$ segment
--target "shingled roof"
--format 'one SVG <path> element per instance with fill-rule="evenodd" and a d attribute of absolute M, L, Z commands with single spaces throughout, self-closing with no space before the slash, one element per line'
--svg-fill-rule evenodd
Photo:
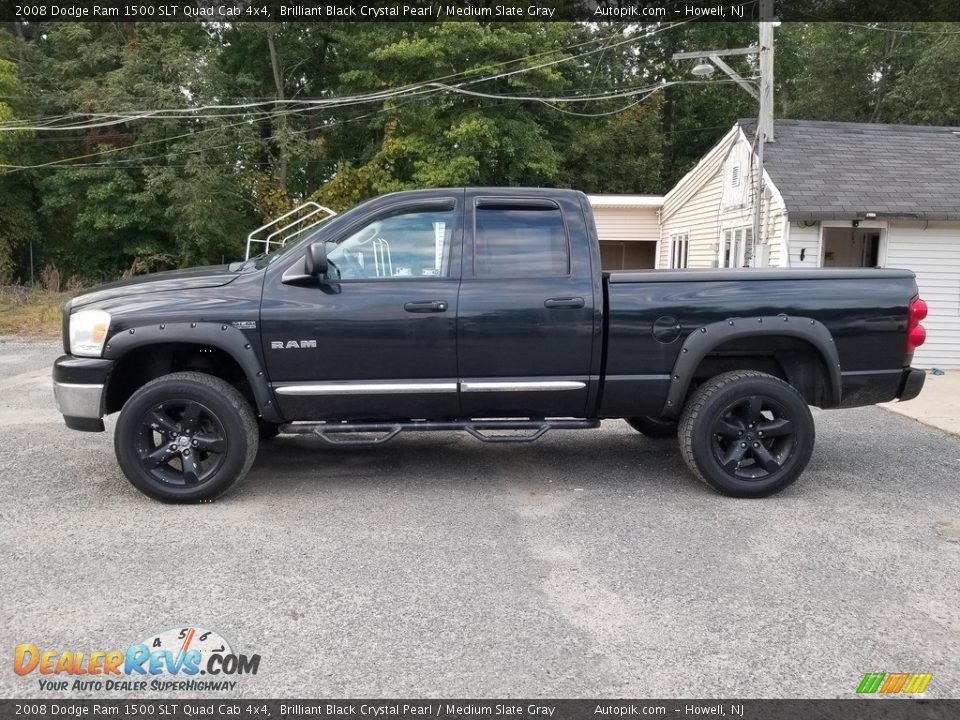
<path fill-rule="evenodd" d="M 960 128 L 787 120 L 777 119 L 775 123 L 775 142 L 764 145 L 764 164 L 768 174 L 782 195 L 791 220 L 850 219 L 863 218 L 866 213 L 876 213 L 878 218 L 912 218 L 930 220 L 960 220 Z M 739 120 L 740 124 L 749 140 L 754 138 L 756 120 Z"/>

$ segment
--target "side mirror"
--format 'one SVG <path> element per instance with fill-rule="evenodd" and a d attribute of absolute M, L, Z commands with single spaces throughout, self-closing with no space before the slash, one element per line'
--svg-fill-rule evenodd
<path fill-rule="evenodd" d="M 305 256 L 305 271 L 308 276 L 324 278 L 327 275 L 328 266 L 325 245 L 325 241 L 319 241 L 310 244 L 307 248 Z"/>

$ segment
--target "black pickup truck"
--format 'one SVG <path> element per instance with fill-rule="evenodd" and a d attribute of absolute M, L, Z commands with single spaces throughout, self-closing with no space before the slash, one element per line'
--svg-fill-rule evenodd
<path fill-rule="evenodd" d="M 551 429 L 596 428 L 604 418 L 621 418 L 650 437 L 678 437 L 682 455 L 693 474 L 722 493 L 740 497 L 769 496 L 799 477 L 811 457 L 816 433 L 809 407 L 842 408 L 915 397 L 923 386 L 924 372 L 910 367 L 914 348 L 923 342 L 925 309 L 911 271 L 887 269 L 601 271 L 598 239 L 588 199 L 579 191 L 550 189 L 460 188 L 394 193 L 365 202 L 272 253 L 242 263 L 149 275 L 98 287 L 71 300 L 63 310 L 64 351 L 53 367 L 55 397 L 68 428 L 103 432 L 103 415 L 118 412 L 114 450 L 123 473 L 144 494 L 166 501 L 196 501 L 221 495 L 248 473 L 260 440 L 281 433 L 311 433 L 335 443 L 382 443 L 404 430 L 464 430 L 483 440 L 531 441 Z"/>

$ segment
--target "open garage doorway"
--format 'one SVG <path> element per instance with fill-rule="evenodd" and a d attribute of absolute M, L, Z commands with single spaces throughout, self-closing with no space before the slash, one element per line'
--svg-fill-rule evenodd
<path fill-rule="evenodd" d="M 615 242 L 600 240 L 601 266 L 603 270 L 630 270 L 651 269 L 655 267 L 657 242 L 653 241 L 641 241 Z"/>
<path fill-rule="evenodd" d="M 880 246 L 882 229 L 876 228 L 841 227 L 824 227 L 823 232 L 823 267 L 875 267 L 880 265 Z"/>

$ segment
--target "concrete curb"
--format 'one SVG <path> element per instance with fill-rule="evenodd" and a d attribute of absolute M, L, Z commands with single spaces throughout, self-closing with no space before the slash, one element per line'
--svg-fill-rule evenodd
<path fill-rule="evenodd" d="M 924 387 L 918 398 L 905 402 L 882 403 L 879 407 L 910 418 L 953 434 L 960 435 L 960 370 L 951 370 L 942 375 L 934 375 L 928 371 Z"/>

